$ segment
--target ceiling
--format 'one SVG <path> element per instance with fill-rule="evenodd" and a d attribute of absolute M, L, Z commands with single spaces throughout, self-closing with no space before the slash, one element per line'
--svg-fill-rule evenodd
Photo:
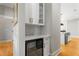
<path fill-rule="evenodd" d="M 79 19 L 79 3 L 61 3 L 61 20 L 68 20 Z"/>

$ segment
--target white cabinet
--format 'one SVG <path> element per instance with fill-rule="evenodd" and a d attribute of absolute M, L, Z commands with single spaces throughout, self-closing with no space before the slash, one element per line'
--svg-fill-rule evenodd
<path fill-rule="evenodd" d="M 44 11 L 45 13 L 44 9 L 45 7 L 43 3 L 39 3 L 39 21 L 38 19 L 39 24 L 45 25 L 43 24 L 45 23 L 44 16 Z"/>
<path fill-rule="evenodd" d="M 50 54 L 50 42 L 49 37 L 45 37 L 44 40 L 44 56 L 49 56 Z"/>
<path fill-rule="evenodd" d="M 36 25 L 40 24 L 44 24 L 44 9 L 43 11 L 44 7 L 43 3 L 28 3 L 26 4 L 25 5 L 25 10 L 26 14 L 25 12 L 26 15 L 26 19 L 25 20 L 26 24 L 38 24 Z"/>

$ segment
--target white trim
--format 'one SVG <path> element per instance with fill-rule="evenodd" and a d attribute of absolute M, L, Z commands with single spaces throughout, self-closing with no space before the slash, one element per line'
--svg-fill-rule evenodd
<path fill-rule="evenodd" d="M 61 52 L 61 48 L 57 50 L 50 55 L 52 56 L 56 56 Z"/>

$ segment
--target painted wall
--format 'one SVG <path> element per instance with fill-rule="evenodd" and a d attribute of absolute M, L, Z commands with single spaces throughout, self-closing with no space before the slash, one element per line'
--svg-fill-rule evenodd
<path fill-rule="evenodd" d="M 13 39 L 12 30 L 12 22 L 11 24 L 12 20 L 13 19 L 8 19 L 1 17 L 0 18 L 0 40 L 9 39 Z M 13 16 L 13 9 L 0 5 L 0 15 L 9 16 Z"/>
<path fill-rule="evenodd" d="M 67 33 L 67 20 L 61 20 L 61 23 L 65 24 L 62 26 L 60 26 L 60 30 L 66 30 Z M 64 44 L 65 43 L 65 39 L 63 38 L 65 38 L 64 34 L 66 33 L 64 32 L 59 33 L 61 34 L 60 38 L 61 40 L 61 44 Z M 61 16 L 62 16 L 62 15 L 61 14 Z M 61 19 L 62 19 L 62 18 L 61 17 Z"/>
<path fill-rule="evenodd" d="M 61 27 L 61 29 L 66 29 L 66 31 L 71 33 L 71 36 L 78 36 L 79 34 L 78 35 L 79 29 L 79 23 L 78 25 L 79 19 L 79 3 L 61 3 L 61 22 L 63 22 L 65 26 Z"/>
<path fill-rule="evenodd" d="M 0 40 L 11 39 L 12 39 L 12 31 L 11 33 L 12 30 L 11 21 L 7 19 L 0 18 Z"/>
<path fill-rule="evenodd" d="M 52 41 L 50 41 L 54 43 L 53 44 L 51 43 L 52 48 L 54 48 L 52 50 L 53 52 L 58 50 L 59 48 L 60 50 L 60 4 L 54 3 L 56 4 L 52 4 Z"/>
<path fill-rule="evenodd" d="M 65 25 L 61 26 L 61 30 L 67 30 L 67 21 L 65 20 L 61 20 L 61 24 L 62 23 Z"/>
<path fill-rule="evenodd" d="M 50 35 L 49 39 L 50 41 L 50 49 L 49 47 L 50 51 L 50 56 L 52 54 L 53 46 L 52 48 L 51 43 L 53 44 L 53 41 L 51 42 L 52 38 L 51 33 L 52 35 L 52 4 L 46 3 L 45 6 L 45 23 L 46 21 L 45 25 L 46 23 L 45 27 L 45 31 L 46 29 L 45 33 Z"/>
<path fill-rule="evenodd" d="M 71 36 L 79 36 L 79 20 L 69 20 L 71 21 L 67 21 L 67 31 L 71 33 Z"/>
<path fill-rule="evenodd" d="M 5 21 L 4 23 L 3 18 L 0 18 L 0 40 L 6 39 L 4 38 L 5 34 L 4 36 L 5 32 L 4 34 L 5 28 Z"/>
<path fill-rule="evenodd" d="M 19 29 L 17 33 L 18 37 L 16 41 L 17 42 L 16 45 L 17 48 L 15 49 L 19 52 L 16 52 L 16 55 L 23 56 L 25 56 L 25 21 L 24 23 L 25 17 L 25 4 L 22 3 L 18 5 L 18 27 Z M 15 30 L 15 32 L 16 32 L 16 31 Z"/>
<path fill-rule="evenodd" d="M 48 33 L 49 33 L 51 37 L 50 38 L 50 50 L 51 54 L 55 53 L 59 48 L 60 50 L 60 4 L 48 4 L 50 3 L 46 4 L 45 11 L 45 19 L 47 23 L 48 21 L 47 29 L 48 27 L 47 32 Z"/>
<path fill-rule="evenodd" d="M 61 8 L 62 20 L 70 20 L 74 19 L 79 18 L 79 3 L 61 3 Z"/>

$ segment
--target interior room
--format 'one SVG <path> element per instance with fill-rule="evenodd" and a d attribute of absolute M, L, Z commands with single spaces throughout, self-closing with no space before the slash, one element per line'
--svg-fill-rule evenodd
<path fill-rule="evenodd" d="M 79 56 L 79 48 L 78 44 L 79 46 L 78 40 L 79 42 L 79 23 L 78 25 L 79 21 L 79 4 L 77 3 L 0 3 L 0 56 Z"/>
<path fill-rule="evenodd" d="M 61 3 L 61 25 L 62 23 L 61 28 L 61 45 L 62 47 L 60 55 L 67 56 L 79 56 L 79 51 L 78 53 L 79 47 L 78 49 L 79 44 L 78 46 L 79 36 L 79 32 L 78 34 L 79 30 L 79 3 Z"/>

